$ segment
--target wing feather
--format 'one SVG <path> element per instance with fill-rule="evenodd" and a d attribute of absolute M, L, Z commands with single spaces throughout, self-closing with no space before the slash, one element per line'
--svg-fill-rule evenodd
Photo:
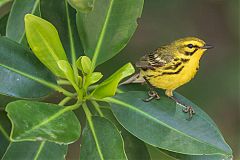
<path fill-rule="evenodd" d="M 153 52 L 146 55 L 140 58 L 140 60 L 136 63 L 136 67 L 139 68 L 146 70 L 147 69 L 154 69 L 156 67 L 163 67 L 172 62 L 173 58 L 174 58 L 173 56 L 169 51 L 167 46 L 163 47 L 161 47 L 157 49 Z"/>

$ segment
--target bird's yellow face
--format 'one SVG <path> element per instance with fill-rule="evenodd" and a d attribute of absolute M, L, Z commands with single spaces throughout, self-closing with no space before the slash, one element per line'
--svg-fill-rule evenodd
<path fill-rule="evenodd" d="M 204 41 L 194 37 L 189 37 L 181 39 L 175 41 L 171 44 L 174 49 L 177 50 L 176 55 L 176 56 L 183 57 L 190 57 L 194 55 L 195 54 L 201 55 L 208 49 L 212 48 L 212 46 L 206 44 Z"/>

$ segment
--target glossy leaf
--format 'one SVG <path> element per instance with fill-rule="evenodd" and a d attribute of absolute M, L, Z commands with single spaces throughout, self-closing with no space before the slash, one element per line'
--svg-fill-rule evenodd
<path fill-rule="evenodd" d="M 92 71 L 92 63 L 90 59 L 86 56 L 83 56 L 79 57 L 79 58 L 76 63 L 77 63 L 77 66 L 79 70 L 83 70 L 81 71 L 86 74 L 90 74 Z"/>
<path fill-rule="evenodd" d="M 93 9 L 94 1 L 95 0 L 68 0 L 69 4 L 78 11 L 87 13 L 88 12 L 89 12 Z"/>
<path fill-rule="evenodd" d="M 11 134 L 11 140 L 15 142 L 20 141 L 24 141 L 28 140 L 31 141 L 42 140 L 46 140 L 58 143 L 67 143 L 65 144 L 71 143 L 77 140 L 80 136 L 81 129 L 80 124 L 77 118 L 74 113 L 67 108 L 62 107 L 57 105 L 44 103 L 40 102 L 36 102 L 26 101 L 21 100 L 19 101 L 12 102 L 7 105 L 6 110 L 13 126 Z"/>
<path fill-rule="evenodd" d="M 226 157 L 222 155 L 189 155 L 177 153 L 172 152 L 164 150 L 161 149 L 161 150 L 155 147 L 149 145 L 146 147 L 148 147 L 151 157 L 151 159 L 156 160 L 154 159 L 165 160 L 231 160 L 231 157 Z"/>
<path fill-rule="evenodd" d="M 41 12 L 41 17 L 53 24 L 56 28 L 58 32 L 63 46 L 67 55 L 69 61 L 73 64 L 75 63 L 77 58 L 83 55 L 83 50 L 81 46 L 81 43 L 79 38 L 77 29 L 76 24 L 76 12 L 73 8 L 68 5 L 67 0 L 61 0 L 56 2 L 56 0 L 42 0 L 40 1 L 41 7 L 40 6 Z"/>
<path fill-rule="evenodd" d="M 100 108 L 104 115 L 104 117 L 108 118 L 111 122 L 115 124 L 120 132 L 123 138 L 124 142 L 124 146 L 127 157 L 128 160 L 150 160 L 150 156 L 147 147 L 146 147 L 144 142 L 138 139 L 122 127 L 116 119 L 113 114 L 109 108 L 100 107 Z"/>
<path fill-rule="evenodd" d="M 103 76 L 101 72 L 94 72 L 86 76 L 86 80 L 84 86 L 85 89 L 90 85 L 95 83 L 99 81 Z"/>
<path fill-rule="evenodd" d="M 111 159 L 126 160 L 126 156 L 124 152 L 123 143 L 121 136 L 116 127 L 108 120 L 104 118 L 96 116 L 91 117 L 94 131 L 90 129 L 89 124 L 87 124 L 83 131 L 81 148 L 80 151 L 80 159 L 87 160 L 109 160 Z"/>
<path fill-rule="evenodd" d="M 21 98 L 36 98 L 43 97 L 49 94 L 52 90 L 39 83 L 56 84 L 55 80 L 51 73 L 47 70 L 33 54 L 30 50 L 23 47 L 19 44 L 5 37 L 0 37 L 0 90 L 0 94 Z"/>
<path fill-rule="evenodd" d="M 11 143 L 7 151 L 2 159 L 3 160 L 13 160 L 17 159 L 22 160 L 65 160 L 65 156 L 67 151 L 67 147 L 66 145 L 62 145 L 51 142 L 17 142 L 15 143 Z"/>
<path fill-rule="evenodd" d="M 94 4 L 94 9 L 88 13 L 84 13 L 78 12 L 77 17 L 77 24 L 80 37 L 84 50 L 85 54 L 92 59 L 93 65 L 94 67 L 108 60 L 118 53 L 122 49 L 124 48 L 133 34 L 136 29 L 137 25 L 137 20 L 140 16 L 142 11 L 144 0 L 97 0 Z"/>
<path fill-rule="evenodd" d="M 137 92 L 129 92 L 118 94 L 113 98 L 107 98 L 111 103 L 112 108 L 113 112 L 118 120 L 127 130 L 140 139 L 154 146 L 171 151 L 186 154 L 214 154 L 231 155 L 232 153 L 231 149 L 226 143 L 223 138 L 216 126 L 210 119 L 202 110 L 192 103 L 179 95 L 176 95 L 182 102 L 191 106 L 195 109 L 196 113 L 191 121 L 186 120 L 188 115 L 182 112 L 182 107 L 174 102 L 170 99 L 162 95 L 160 100 L 154 100 L 150 102 L 146 103 L 142 99 L 146 98 L 148 92 L 135 91 Z"/>
<path fill-rule="evenodd" d="M 178 160 L 173 157 L 165 153 L 160 151 L 158 148 L 148 145 L 147 146 L 148 149 L 152 160 Z"/>
<path fill-rule="evenodd" d="M 176 153 L 168 151 L 163 150 L 159 150 L 160 155 L 161 154 L 165 154 L 174 159 L 175 160 L 181 159 L 186 160 L 232 160 L 233 157 L 231 156 L 225 156 L 220 154 L 200 155 L 189 155 Z"/>
<path fill-rule="evenodd" d="M 23 40 L 25 36 L 24 17 L 27 13 L 35 14 L 39 12 L 39 1 L 41 0 L 15 0 L 12 7 L 9 17 L 6 32 L 6 36 L 11 39 L 19 43 L 23 42 Z"/>
<path fill-rule="evenodd" d="M 1 111 L 0 112 L 0 157 L 1 159 L 3 155 L 7 149 L 8 145 L 9 145 L 10 141 L 9 137 L 11 129 L 11 125 L 10 121 L 7 117 L 7 114 L 5 112 Z"/>
<path fill-rule="evenodd" d="M 91 94 L 94 98 L 100 99 L 101 98 L 113 96 L 115 93 L 118 85 L 121 80 L 134 73 L 134 68 L 131 63 L 129 63 L 125 65 L 118 70 L 112 75 L 100 84 L 99 85 Z"/>
<path fill-rule="evenodd" d="M 93 84 L 99 81 L 103 76 L 101 72 L 93 72 L 90 79 L 90 84 Z"/>
<path fill-rule="evenodd" d="M 75 83 L 75 79 L 73 70 L 71 66 L 68 61 L 62 60 L 61 60 L 57 62 L 59 67 L 63 72 L 66 78 L 73 84 Z"/>
<path fill-rule="evenodd" d="M 56 29 L 52 24 L 45 20 L 39 17 L 29 14 L 28 13 L 25 17 L 25 27 L 27 39 L 30 46 L 34 53 L 43 64 L 57 76 L 64 78 L 65 77 L 63 73 L 59 68 L 57 63 L 59 60 L 63 60 L 67 61 L 67 58 Z"/>

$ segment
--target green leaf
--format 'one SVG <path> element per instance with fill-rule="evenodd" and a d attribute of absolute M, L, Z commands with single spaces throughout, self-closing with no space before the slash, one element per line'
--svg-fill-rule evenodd
<path fill-rule="evenodd" d="M 63 72 L 66 78 L 73 84 L 75 84 L 75 79 L 73 70 L 71 66 L 68 61 L 62 60 L 61 60 L 57 62 L 59 67 Z"/>
<path fill-rule="evenodd" d="M 77 24 L 80 37 L 85 53 L 88 57 L 92 58 L 93 66 L 94 67 L 110 59 L 126 46 L 126 45 L 136 29 L 137 25 L 137 20 L 140 16 L 142 11 L 144 0 L 97 0 L 94 4 L 94 8 L 92 12 L 84 13 L 78 12 L 77 17 Z"/>
<path fill-rule="evenodd" d="M 30 50 L 23 47 L 19 44 L 5 37 L 0 37 L 0 94 L 21 98 L 36 98 L 43 97 L 49 94 L 52 90 L 42 85 L 43 83 L 47 85 L 54 84 L 56 83 L 54 78 L 50 72 L 45 68 L 33 54 Z"/>
<path fill-rule="evenodd" d="M 57 105 L 44 103 L 40 102 L 36 102 L 26 101 L 21 100 L 19 101 L 12 102 L 7 105 L 6 110 L 13 126 L 11 134 L 11 140 L 15 142 L 20 141 L 26 141 L 46 140 L 58 143 L 67 143 L 65 144 L 71 143 L 77 140 L 80 136 L 81 129 L 80 124 L 75 114 L 66 107 L 64 108 Z"/>
<path fill-rule="evenodd" d="M 112 75 L 100 84 L 99 85 L 91 94 L 92 97 L 99 99 L 106 97 L 109 97 L 114 95 L 116 91 L 118 85 L 121 80 L 126 77 L 134 73 L 135 72 L 134 68 L 131 63 L 128 63 L 122 67 L 118 70 Z"/>
<path fill-rule="evenodd" d="M 108 160 L 113 159 L 122 160 L 126 160 L 126 156 L 124 152 L 123 143 L 123 141 L 120 134 L 115 126 L 108 120 L 104 118 L 96 116 L 92 116 L 91 119 L 91 124 L 93 127 L 93 131 L 89 125 L 90 124 L 87 124 L 83 131 L 81 148 L 80 151 L 80 159 L 87 160 Z"/>
<path fill-rule="evenodd" d="M 152 159 L 156 159 L 173 160 L 231 160 L 232 157 L 228 157 L 221 155 L 189 155 L 177 153 L 172 152 L 161 149 L 159 149 L 155 147 L 148 145 L 147 146 L 148 148 Z"/>
<path fill-rule="evenodd" d="M 90 79 L 92 79 L 90 81 L 90 85 L 95 83 L 99 81 L 103 76 L 101 72 L 93 72 Z"/>
<path fill-rule="evenodd" d="M 39 17 L 29 14 L 28 13 L 25 17 L 25 27 L 27 39 L 30 46 L 34 53 L 43 64 L 57 76 L 64 78 L 65 77 L 63 73 L 59 68 L 57 64 L 58 60 L 66 60 L 67 62 L 67 58 L 56 29 L 52 24 L 45 20 Z"/>
<path fill-rule="evenodd" d="M 22 43 L 24 38 L 25 38 L 25 33 L 24 20 L 24 16 L 29 13 L 34 14 L 35 14 L 38 12 L 39 6 L 39 1 L 41 0 L 15 0 L 12 7 L 9 17 L 7 25 L 6 34 L 7 37 L 19 43 Z"/>
<path fill-rule="evenodd" d="M 159 160 L 157 159 L 162 160 L 178 160 L 173 157 L 165 153 L 160 151 L 158 148 L 148 145 L 147 146 L 148 149 L 152 160 Z M 184 158 L 183 160 L 185 160 Z"/>
<path fill-rule="evenodd" d="M 86 81 L 87 85 L 85 86 L 88 86 L 95 83 L 99 81 L 103 76 L 101 72 L 95 72 L 91 73 L 91 74 L 86 76 Z"/>
<path fill-rule="evenodd" d="M 182 107 L 167 97 L 161 96 L 161 100 L 154 100 L 147 103 L 142 100 L 147 97 L 147 92 L 137 91 L 135 92 L 129 92 L 118 94 L 113 98 L 107 98 L 111 103 L 112 108 L 113 112 L 120 123 L 131 133 L 140 139 L 147 143 L 160 148 L 180 153 L 187 154 L 213 154 L 232 155 L 232 152 L 230 148 L 224 140 L 221 134 L 218 129 L 214 123 L 202 110 L 192 103 L 186 99 L 177 94 L 176 95 L 182 102 L 188 105 L 193 107 L 196 113 L 191 121 L 186 120 L 188 115 L 182 112 Z"/>
<path fill-rule="evenodd" d="M 79 57 L 76 63 L 77 66 L 79 70 L 80 70 L 85 74 L 90 74 L 92 71 L 92 63 L 90 59 L 86 56 L 83 56 Z"/>
<path fill-rule="evenodd" d="M 100 108 L 104 115 L 104 117 L 108 119 L 117 126 L 117 127 L 123 138 L 124 142 L 124 146 L 127 157 L 128 160 L 150 160 L 150 156 L 147 148 L 145 145 L 145 143 L 135 137 L 122 127 L 116 119 L 113 114 L 109 108 L 100 107 Z"/>
<path fill-rule="evenodd" d="M 10 142 L 10 138 L 9 137 L 11 129 L 11 125 L 10 121 L 7 117 L 7 114 L 5 112 L 1 111 L 0 112 L 0 143 L 1 141 L 0 150 L 0 157 L 1 159 L 6 150 Z"/>
<path fill-rule="evenodd" d="M 77 29 L 76 24 L 76 12 L 73 8 L 68 5 L 67 0 L 61 0 L 56 2 L 56 0 L 42 0 L 40 1 L 41 7 L 41 17 L 42 17 L 53 24 L 56 28 L 58 30 L 61 41 L 66 53 L 69 60 L 74 66 L 75 63 L 77 58 L 83 55 L 83 50 L 81 46 L 81 43 L 79 38 Z"/>
<path fill-rule="evenodd" d="M 65 158 L 67 151 L 67 147 L 66 145 L 62 145 L 50 142 L 18 142 L 16 143 L 11 143 L 7 151 L 2 159 L 3 160 L 16 160 L 14 159 L 23 160 L 65 160 Z"/>
<path fill-rule="evenodd" d="M 94 0 L 68 0 L 69 4 L 74 8 L 79 11 L 82 12 L 86 13 L 92 11 L 94 3 Z"/>
<path fill-rule="evenodd" d="M 189 155 L 176 153 L 168 151 L 163 150 L 159 150 L 158 148 L 160 154 L 164 154 L 169 156 L 170 157 L 175 160 L 183 159 L 184 160 L 232 160 L 233 157 L 231 156 L 225 156 L 220 154 L 204 155 Z"/>

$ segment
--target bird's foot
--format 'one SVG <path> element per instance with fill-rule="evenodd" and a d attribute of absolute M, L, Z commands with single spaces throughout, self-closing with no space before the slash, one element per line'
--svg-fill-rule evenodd
<path fill-rule="evenodd" d="M 184 107 L 182 110 L 184 113 L 188 113 L 189 114 L 189 118 L 187 118 L 187 120 L 191 120 L 194 114 L 196 114 L 196 113 L 192 107 L 190 106 L 188 106 L 179 101 L 176 97 L 172 96 L 170 98 L 172 99 L 177 103 Z"/>
<path fill-rule="evenodd" d="M 151 91 L 148 92 L 149 97 L 148 98 L 143 100 L 145 102 L 149 102 L 154 99 L 158 100 L 159 98 L 160 100 L 160 97 L 156 91 L 151 90 Z"/>
<path fill-rule="evenodd" d="M 184 113 L 188 113 L 189 114 L 189 118 L 186 120 L 191 120 L 193 116 L 196 112 L 194 110 L 191 106 L 184 106 L 186 107 L 182 110 Z"/>

